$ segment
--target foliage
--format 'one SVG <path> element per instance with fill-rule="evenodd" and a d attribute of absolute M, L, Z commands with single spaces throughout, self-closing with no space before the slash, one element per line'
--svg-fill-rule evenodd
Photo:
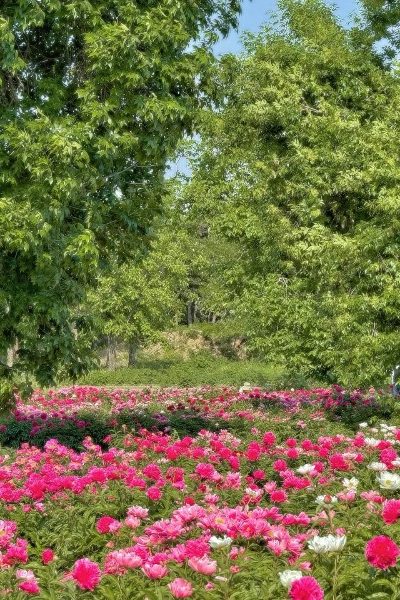
<path fill-rule="evenodd" d="M 33 373 L 39 383 L 49 384 L 61 369 L 74 378 L 89 367 L 92 335 L 91 316 L 82 309 L 85 292 L 100 270 L 112 261 L 126 261 L 147 235 L 154 216 L 159 211 L 164 188 L 164 173 L 181 137 L 192 132 L 196 109 L 209 102 L 212 92 L 210 77 L 213 63 L 210 47 L 220 32 L 226 34 L 235 23 L 240 4 L 237 0 L 201 0 L 188 4 L 175 0 L 133 2 L 129 0 L 71 1 L 46 0 L 39 2 L 4 0 L 0 9 L 0 168 L 0 356 L 18 342 L 17 360 L 13 370 Z"/>
<path fill-rule="evenodd" d="M 371 398 L 363 402 L 358 398 L 351 398 L 349 394 L 345 394 L 340 400 L 331 407 L 327 409 L 327 415 L 333 420 L 347 425 L 357 429 L 360 422 L 372 422 L 377 423 L 390 419 L 394 414 L 396 407 L 396 401 L 388 396 Z"/>
<path fill-rule="evenodd" d="M 127 342 L 131 348 L 137 349 L 140 345 L 155 339 L 158 333 L 172 324 L 180 307 L 179 293 L 186 287 L 187 267 L 180 251 L 181 235 L 164 227 L 158 234 L 146 256 L 142 259 L 113 266 L 110 272 L 100 277 L 98 284 L 88 296 L 88 309 L 93 316 L 100 333 Z"/>
<path fill-rule="evenodd" d="M 28 443 L 43 449 L 49 440 L 56 439 L 63 445 L 77 451 L 82 451 L 84 447 L 84 442 L 89 436 L 94 443 L 105 449 L 110 445 L 104 441 L 108 435 L 126 430 L 133 431 L 139 431 L 143 428 L 154 431 L 174 431 L 181 435 L 196 435 L 200 430 L 207 429 L 213 432 L 229 425 L 220 419 L 217 426 L 214 421 L 189 410 L 176 411 L 167 417 L 163 414 L 148 410 L 144 411 L 135 411 L 126 409 L 120 412 L 115 419 L 105 412 L 94 414 L 83 410 L 70 417 L 50 416 L 44 420 L 39 417 L 23 419 L 12 415 L 0 419 L 0 446 L 11 448 L 18 448 L 23 444 Z"/>
<path fill-rule="evenodd" d="M 201 217 L 214 234 L 240 246 L 240 253 L 231 255 L 232 277 L 224 281 L 230 315 L 242 323 L 250 350 L 272 363 L 284 365 L 289 371 L 344 384 L 368 385 L 385 381 L 400 355 L 398 285 L 400 279 L 398 213 L 399 162 L 398 108 L 400 88 L 396 68 L 387 69 L 377 57 L 371 36 L 356 29 L 344 29 L 337 21 L 332 10 L 318 0 L 282 1 L 278 24 L 246 39 L 246 50 L 241 57 L 223 57 L 216 80 L 224 91 L 224 109 L 203 114 L 202 136 L 192 161 L 193 175 L 182 191 L 197 218 Z"/>

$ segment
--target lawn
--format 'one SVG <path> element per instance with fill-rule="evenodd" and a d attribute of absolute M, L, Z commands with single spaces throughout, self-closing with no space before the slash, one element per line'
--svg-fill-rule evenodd
<path fill-rule="evenodd" d="M 86 386 L 36 393 L 0 423 L 1 456 L 0 461 L 0 596 L 18 600 L 30 595 L 47 600 L 95 599 L 100 600 L 192 598 L 199 599 L 330 600 L 400 599 L 398 560 L 400 556 L 400 458 L 397 451 L 400 440 L 400 414 L 393 400 L 375 391 L 347 393 L 339 388 L 283 391 L 252 390 L 241 393 L 233 388 L 175 388 L 155 390 L 110 390 Z"/>

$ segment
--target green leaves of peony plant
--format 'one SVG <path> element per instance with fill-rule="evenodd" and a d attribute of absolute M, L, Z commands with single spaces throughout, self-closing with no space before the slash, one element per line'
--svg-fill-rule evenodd
<path fill-rule="evenodd" d="M 0 356 L 18 341 L 17 360 L 12 370 L 32 373 L 41 384 L 49 384 L 62 366 L 72 377 L 88 367 L 88 345 L 91 323 L 80 307 L 87 287 L 98 270 L 109 262 L 111 256 L 125 260 L 146 233 L 160 205 L 165 167 L 182 135 L 192 131 L 194 111 L 209 99 L 212 58 L 208 46 L 219 32 L 226 33 L 235 20 L 239 7 L 239 1 L 202 0 L 190 5 L 174 0 L 135 3 L 130 0 L 71 1 L 45 0 L 39 3 L 5 0 L 0 9 L 0 248 Z"/>

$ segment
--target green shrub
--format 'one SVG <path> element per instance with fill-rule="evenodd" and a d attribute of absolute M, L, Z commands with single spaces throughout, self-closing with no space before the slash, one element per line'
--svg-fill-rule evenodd
<path fill-rule="evenodd" d="M 389 396 L 383 396 L 367 402 L 351 402 L 349 397 L 344 398 L 343 402 L 327 410 L 327 416 L 334 421 L 338 421 L 347 425 L 354 429 L 358 428 L 359 423 L 364 422 L 387 420 L 394 416 L 395 406 L 395 402 L 393 398 Z"/>

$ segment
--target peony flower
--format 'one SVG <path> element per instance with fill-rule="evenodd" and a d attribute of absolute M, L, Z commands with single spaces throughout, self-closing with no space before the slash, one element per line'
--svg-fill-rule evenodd
<path fill-rule="evenodd" d="M 381 488 L 388 490 L 395 490 L 400 488 L 400 476 L 394 473 L 388 471 L 384 471 L 378 475 L 377 479 Z"/>
<path fill-rule="evenodd" d="M 145 563 L 142 568 L 143 573 L 148 577 L 151 579 L 160 579 L 166 575 L 168 571 L 166 567 L 160 564 Z"/>
<path fill-rule="evenodd" d="M 104 534 L 113 533 L 119 530 L 121 526 L 120 522 L 112 517 L 107 515 L 98 519 L 96 525 L 96 529 L 99 533 Z"/>
<path fill-rule="evenodd" d="M 351 491 L 357 491 L 357 488 L 359 484 L 359 480 L 357 478 L 353 477 L 349 479 L 348 478 L 344 478 L 342 482 L 345 489 Z"/>
<path fill-rule="evenodd" d="M 177 578 L 167 585 L 171 593 L 174 598 L 186 598 L 192 596 L 193 590 L 192 584 L 188 581 L 182 578 Z"/>
<path fill-rule="evenodd" d="M 396 522 L 400 516 L 400 500 L 392 499 L 384 502 L 383 506 L 382 515 L 383 519 L 386 524 L 392 524 Z"/>
<path fill-rule="evenodd" d="M 387 470 L 387 466 L 385 463 L 381 462 L 372 462 L 368 465 L 368 469 L 378 472 L 382 472 Z"/>
<path fill-rule="evenodd" d="M 18 588 L 26 593 L 31 595 L 35 595 L 40 593 L 40 589 L 38 584 L 36 580 L 26 580 L 19 584 Z"/>
<path fill-rule="evenodd" d="M 341 551 L 344 547 L 347 539 L 345 535 L 337 536 L 330 534 L 327 536 L 316 536 L 308 542 L 308 547 L 312 550 L 318 554 Z"/>
<path fill-rule="evenodd" d="M 311 473 L 315 470 L 314 467 L 314 465 L 310 464 L 304 464 L 296 469 L 297 472 L 303 475 L 305 475 Z"/>
<path fill-rule="evenodd" d="M 365 548 L 365 557 L 369 564 L 378 569 L 384 570 L 388 568 L 396 565 L 400 553 L 400 549 L 394 541 L 390 537 L 383 535 L 375 537 L 368 541 Z"/>
<path fill-rule="evenodd" d="M 43 565 L 46 565 L 50 563 L 54 560 L 55 556 L 53 551 L 49 548 L 47 548 L 43 550 L 41 554 L 41 558 Z"/>
<path fill-rule="evenodd" d="M 303 576 L 302 572 L 297 570 L 286 570 L 284 571 L 279 573 L 280 582 L 284 587 L 289 588 L 291 587 L 292 583 L 298 579 L 302 578 Z"/>
<path fill-rule="evenodd" d="M 292 584 L 289 591 L 289 598 L 292 600 L 323 600 L 324 596 L 324 592 L 320 586 L 316 579 L 310 576 L 305 576 L 295 580 Z"/>
<path fill-rule="evenodd" d="M 282 503 L 282 502 L 286 502 L 288 498 L 287 493 L 283 490 L 275 490 L 270 493 L 270 498 L 271 502 Z"/>
<path fill-rule="evenodd" d="M 230 546 L 232 542 L 232 538 L 225 536 L 221 538 L 220 538 L 216 536 L 212 536 L 209 541 L 210 548 L 217 549 L 224 547 L 228 547 Z"/>
<path fill-rule="evenodd" d="M 141 507 L 142 506 L 132 506 L 130 507 L 129 507 L 127 512 L 129 516 L 140 518 L 140 519 L 147 518 L 149 511 L 149 509 Z"/>
<path fill-rule="evenodd" d="M 87 558 L 83 558 L 76 561 L 74 565 L 71 573 L 72 577 L 78 586 L 83 590 L 88 590 L 92 591 L 96 588 L 100 581 L 101 577 L 101 571 L 97 563 L 93 562 Z"/>
<path fill-rule="evenodd" d="M 188 561 L 188 565 L 194 570 L 202 574 L 207 575 L 212 575 L 216 573 L 217 569 L 217 562 L 206 557 L 199 558 L 193 557 Z"/>
<path fill-rule="evenodd" d="M 147 497 L 151 500 L 156 501 L 160 500 L 162 496 L 162 492 L 161 491 L 158 487 L 154 486 L 152 486 L 148 488 L 146 493 Z"/>
<path fill-rule="evenodd" d="M 320 495 L 315 499 L 316 504 L 320 505 L 329 506 L 337 503 L 339 501 L 338 500 L 336 496 L 326 495 Z"/>

